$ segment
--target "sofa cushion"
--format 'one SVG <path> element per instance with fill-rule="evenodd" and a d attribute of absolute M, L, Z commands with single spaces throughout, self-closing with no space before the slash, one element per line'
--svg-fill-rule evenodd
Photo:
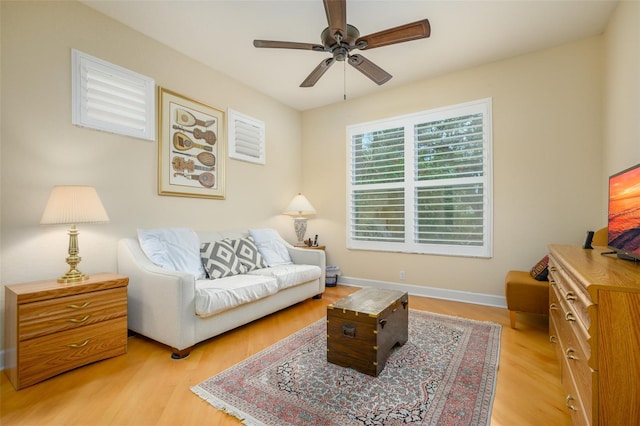
<path fill-rule="evenodd" d="M 208 242 L 201 245 L 200 251 L 203 265 L 209 278 L 216 279 L 244 273 L 245 269 L 237 256 L 233 247 L 228 243 L 224 241 L 217 241 L 215 242 Z"/>
<path fill-rule="evenodd" d="M 250 237 L 225 240 L 223 241 L 227 242 L 233 247 L 238 258 L 244 267 L 246 272 L 262 268 L 268 267 L 268 265 L 260 253 L 251 236 Z"/>
<path fill-rule="evenodd" d="M 530 271 L 530 275 L 537 281 L 548 281 L 548 267 L 549 257 L 545 256 L 534 265 Z"/>
<path fill-rule="evenodd" d="M 231 308 L 247 303 L 258 300 L 278 292 L 278 286 L 276 281 L 273 277 L 243 274 L 212 280 L 196 280 L 195 299 L 196 314 L 202 317 L 206 317 Z"/>
<path fill-rule="evenodd" d="M 198 236 L 193 230 L 186 228 L 163 228 L 161 229 L 138 229 L 137 231 L 139 244 L 147 257 L 155 264 L 169 270 L 188 272 L 192 274 L 198 279 L 205 278 L 206 276 L 200 257 L 200 244 Z"/>
<path fill-rule="evenodd" d="M 321 275 L 321 269 L 315 265 L 308 265 L 291 264 L 287 265 L 277 265 L 269 268 L 259 269 L 249 272 L 249 274 L 254 275 L 268 276 L 276 279 L 278 284 L 278 289 L 280 290 L 300 284 L 319 278 Z"/>
<path fill-rule="evenodd" d="M 274 266 L 284 264 L 291 264 L 293 263 L 286 246 L 278 233 L 273 229 L 266 228 L 262 229 L 250 229 L 249 232 L 255 243 L 259 251 L 266 261 L 269 266 Z"/>

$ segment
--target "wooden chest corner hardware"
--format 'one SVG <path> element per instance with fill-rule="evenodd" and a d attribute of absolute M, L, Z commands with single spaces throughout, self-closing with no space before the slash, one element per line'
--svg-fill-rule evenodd
<path fill-rule="evenodd" d="M 403 345 L 408 339 L 408 296 L 406 292 L 368 288 L 363 288 L 357 292 L 329 306 L 327 310 L 327 361 L 344 367 L 350 367 L 365 374 L 376 376 L 380 374 L 393 347 L 397 345 Z"/>
<path fill-rule="evenodd" d="M 97 361 L 126 353 L 127 349 L 127 290 L 128 280 L 126 276 L 105 273 L 92 275 L 89 280 L 74 284 L 61 284 L 53 280 L 5 286 L 5 371 L 10 381 L 16 389 L 27 387 L 66 371 Z"/>

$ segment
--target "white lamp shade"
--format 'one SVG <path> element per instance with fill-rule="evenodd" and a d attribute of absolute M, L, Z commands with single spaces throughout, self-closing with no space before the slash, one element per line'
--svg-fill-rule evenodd
<path fill-rule="evenodd" d="M 109 218 L 99 197 L 94 187 L 88 186 L 54 186 L 51 193 L 40 222 L 42 224 L 66 224 L 89 223 L 100 223 L 109 222 Z"/>
<path fill-rule="evenodd" d="M 283 214 L 301 216 L 308 215 L 312 215 L 316 213 L 315 209 L 305 196 L 300 193 L 294 197 L 283 213 Z"/>

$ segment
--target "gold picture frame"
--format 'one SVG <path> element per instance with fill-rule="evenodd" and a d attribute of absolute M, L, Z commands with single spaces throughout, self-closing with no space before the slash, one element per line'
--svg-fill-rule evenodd
<path fill-rule="evenodd" d="M 163 195 L 221 199 L 225 199 L 225 161 L 226 155 L 225 112 L 200 102 L 185 97 L 162 87 L 158 87 L 158 132 L 159 136 L 158 153 L 158 194 Z"/>

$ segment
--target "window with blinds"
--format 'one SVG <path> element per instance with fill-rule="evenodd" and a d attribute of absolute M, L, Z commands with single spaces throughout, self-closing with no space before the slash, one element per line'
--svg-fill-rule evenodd
<path fill-rule="evenodd" d="M 348 162 L 348 248 L 361 249 L 483 257 L 492 257 L 491 166 L 491 99 L 482 100 L 375 122 L 348 126 L 349 157 Z"/>
<path fill-rule="evenodd" d="M 264 122 L 240 113 L 228 108 L 228 119 L 229 157 L 258 164 L 265 164 L 266 159 L 265 146 L 265 126 Z"/>
<path fill-rule="evenodd" d="M 153 79 L 99 59 L 72 48 L 72 123 L 76 125 L 153 141 L 155 137 L 155 83 Z"/>

